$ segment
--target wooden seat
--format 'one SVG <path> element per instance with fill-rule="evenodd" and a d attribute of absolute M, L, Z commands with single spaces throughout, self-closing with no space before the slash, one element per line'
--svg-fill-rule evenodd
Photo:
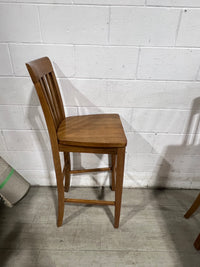
<path fill-rule="evenodd" d="M 98 147 L 121 147 L 126 146 L 126 139 L 121 123 L 120 118 L 118 114 L 97 114 L 99 115 L 94 115 L 78 116 L 68 117 L 63 120 L 60 125 L 57 132 L 59 143 L 62 144 L 79 146 Z"/>
<path fill-rule="evenodd" d="M 105 114 L 78 116 L 65 117 L 63 104 L 58 85 L 52 65 L 48 57 L 44 57 L 30 62 L 26 64 L 28 70 L 37 92 L 44 114 L 50 138 L 53 157 L 57 183 L 58 193 L 58 211 L 57 226 L 61 226 L 63 221 L 64 209 L 65 202 L 100 205 L 115 205 L 114 227 L 118 229 L 120 216 L 123 179 L 125 153 L 125 149 L 127 142 L 120 118 L 118 114 Z M 112 184 L 111 189 L 115 191 L 115 201 L 97 200 L 75 199 L 64 198 L 64 192 L 69 191 L 70 181 L 70 174 L 88 172 L 93 172 L 96 171 L 112 171 Z M 109 154 L 111 155 L 112 166 L 103 168 L 98 168 L 79 170 L 71 170 L 70 157 L 70 152 L 90 153 Z M 65 165 L 63 170 L 62 170 L 59 152 L 64 152 L 64 161 Z"/>

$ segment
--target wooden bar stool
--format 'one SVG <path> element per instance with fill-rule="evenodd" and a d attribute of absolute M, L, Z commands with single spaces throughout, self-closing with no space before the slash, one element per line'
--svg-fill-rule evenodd
<path fill-rule="evenodd" d="M 63 104 L 58 85 L 52 65 L 48 57 L 44 57 L 30 62 L 26 64 L 28 70 L 37 92 L 44 114 L 50 138 L 54 164 L 56 176 L 58 192 L 58 211 L 57 226 L 62 226 L 64 211 L 64 202 L 103 205 L 115 205 L 115 216 L 114 227 L 118 229 L 119 225 L 122 192 L 125 154 L 125 149 L 127 142 L 120 118 L 118 114 L 106 114 L 79 116 L 65 117 Z M 76 199 L 64 198 L 64 190 L 66 193 L 69 189 L 70 183 L 70 174 L 75 173 L 103 171 L 108 171 L 112 170 L 112 190 L 115 190 L 115 201 L 96 200 Z M 110 154 L 112 158 L 112 166 L 107 168 L 102 168 L 82 170 L 71 170 L 70 161 L 70 152 Z M 65 165 L 62 171 L 59 152 L 64 152 L 64 157 Z"/>

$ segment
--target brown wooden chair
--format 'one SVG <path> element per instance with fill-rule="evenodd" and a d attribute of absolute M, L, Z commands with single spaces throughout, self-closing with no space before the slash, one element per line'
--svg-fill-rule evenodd
<path fill-rule="evenodd" d="M 190 208 L 189 209 L 184 216 L 186 219 L 190 218 L 191 215 L 199 208 L 200 204 L 200 192 Z M 194 243 L 194 247 L 198 250 L 200 250 L 200 233 Z"/>
<path fill-rule="evenodd" d="M 48 57 L 44 57 L 30 62 L 26 64 L 28 70 L 37 92 L 44 114 L 50 138 L 54 164 L 56 176 L 58 192 L 58 211 L 57 226 L 62 226 L 64 211 L 64 202 L 103 205 L 115 205 L 115 216 L 114 227 L 118 229 L 119 225 L 122 191 L 125 154 L 125 149 L 127 142 L 125 134 L 118 114 L 104 114 L 79 116 L 65 117 L 64 109 L 58 85 L 52 65 Z M 77 173 L 103 171 L 109 171 L 112 170 L 112 185 L 111 189 L 115 191 L 115 201 L 76 199 L 64 198 L 64 190 L 66 193 L 69 189 L 70 183 L 70 174 Z M 112 166 L 107 168 L 102 168 L 82 170 L 71 170 L 70 163 L 70 152 L 110 154 L 112 158 Z M 64 152 L 64 157 L 65 165 L 63 170 L 62 170 L 59 152 Z"/>

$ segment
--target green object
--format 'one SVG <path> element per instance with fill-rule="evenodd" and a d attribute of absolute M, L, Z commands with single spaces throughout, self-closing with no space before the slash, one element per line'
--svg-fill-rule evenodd
<path fill-rule="evenodd" d="M 14 171 L 13 167 L 10 172 L 3 182 L 0 184 L 0 189 L 2 189 L 9 180 L 14 172 Z"/>

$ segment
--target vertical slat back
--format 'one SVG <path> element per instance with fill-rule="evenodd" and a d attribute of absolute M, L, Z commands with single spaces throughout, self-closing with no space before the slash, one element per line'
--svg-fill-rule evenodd
<path fill-rule="evenodd" d="M 50 61 L 47 57 L 45 57 L 30 62 L 26 64 L 28 70 L 34 84 L 36 88 L 40 101 L 45 117 L 47 124 L 47 126 L 53 124 L 56 130 L 61 122 L 64 118 L 65 117 L 63 104 L 61 97 L 59 88 L 54 71 L 52 65 Z"/>

